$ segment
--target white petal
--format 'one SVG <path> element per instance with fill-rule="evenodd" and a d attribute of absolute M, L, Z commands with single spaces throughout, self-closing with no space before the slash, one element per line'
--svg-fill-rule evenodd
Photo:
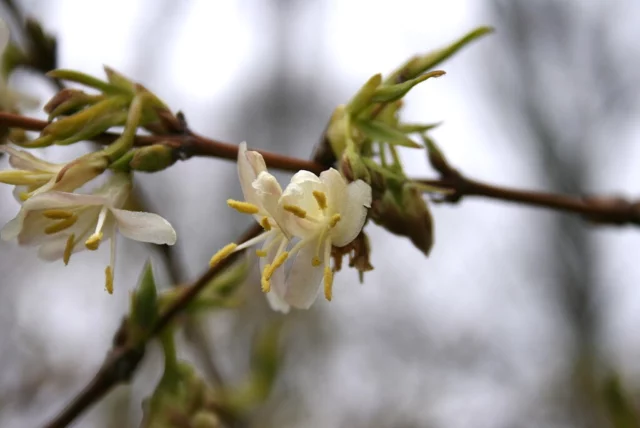
<path fill-rule="evenodd" d="M 323 278 L 323 271 L 322 254 L 319 254 L 321 261 L 320 266 L 312 266 L 312 259 L 316 254 L 317 241 L 313 241 L 301 249 L 296 255 L 289 273 L 286 280 L 286 290 L 284 294 L 284 300 L 293 307 L 301 309 L 307 309 L 312 305 L 316 298 Z"/>
<path fill-rule="evenodd" d="M 67 243 L 68 235 L 66 235 L 42 244 L 38 249 L 38 257 L 43 260 L 48 261 L 54 261 L 63 259 Z M 84 239 L 78 239 L 76 236 L 77 244 L 73 248 L 71 254 L 72 254 L 86 250 L 84 243 Z"/>
<path fill-rule="evenodd" d="M 9 164 L 15 169 L 35 171 L 42 171 L 56 173 L 60 170 L 62 166 L 42 160 L 28 152 L 23 150 L 18 150 L 10 146 L 0 145 L 0 152 L 4 152 L 9 154 Z"/>
<path fill-rule="evenodd" d="M 283 299 L 285 288 L 285 282 L 284 267 L 282 266 L 275 270 L 271 278 L 271 290 L 266 296 L 271 308 L 274 310 L 286 313 L 289 311 L 289 306 Z M 267 253 L 267 256 L 259 258 L 260 275 L 261 275 L 266 265 L 272 262 L 275 257 L 278 250 L 278 245 L 276 244 L 271 246 Z M 273 241 L 282 239 L 282 235 L 275 235 L 266 241 L 263 246 L 263 249 L 270 245 Z"/>
<path fill-rule="evenodd" d="M 106 198 L 100 196 L 54 191 L 50 191 L 48 192 L 43 192 L 31 197 L 23 203 L 23 208 L 26 210 L 39 210 L 63 208 L 67 208 L 79 206 L 98 206 L 106 204 Z"/>
<path fill-rule="evenodd" d="M 262 171 L 252 185 L 257 199 L 256 204 L 265 212 L 260 214 L 271 218 L 277 223 L 279 228 L 289 237 L 290 233 L 285 227 L 284 220 L 285 212 L 279 202 L 282 193 L 282 189 L 274 176 L 266 171 Z"/>
<path fill-rule="evenodd" d="M 162 217 L 153 213 L 139 212 L 117 209 L 114 208 L 109 211 L 115 216 L 119 232 L 125 237 L 142 242 L 147 242 L 157 244 L 161 244 L 174 245 L 177 239 L 177 234 L 169 222 Z"/>
<path fill-rule="evenodd" d="M 339 213 L 342 206 L 344 206 L 347 201 L 347 185 L 346 181 L 338 171 L 331 167 L 330 169 L 322 172 L 320 178 L 326 187 L 327 197 L 327 204 L 331 213 Z"/>
<path fill-rule="evenodd" d="M 71 234 L 75 234 L 77 238 L 83 235 L 87 235 L 89 231 L 93 231 L 100 211 L 100 206 L 90 206 L 74 212 L 78 215 L 77 221 L 72 226 L 68 228 L 53 234 L 45 234 L 45 228 L 55 223 L 59 220 L 52 220 L 45 217 L 41 211 L 25 211 L 25 215 L 21 230 L 18 236 L 18 243 L 21 245 L 39 245 L 43 243 L 56 240 L 63 236 L 67 237 Z"/>
<path fill-rule="evenodd" d="M 266 298 L 272 310 L 287 314 L 290 310 L 290 305 L 288 304 L 273 291 L 268 292 L 270 293 L 266 293 Z"/>
<path fill-rule="evenodd" d="M 331 231 L 332 244 L 338 247 L 346 245 L 355 239 L 362 229 L 367 217 L 367 212 L 372 200 L 371 187 L 362 180 L 358 180 L 349 184 L 347 188 L 345 204 L 340 210 L 341 219 Z"/>
<path fill-rule="evenodd" d="M 13 240 L 18 236 L 22 228 L 24 220 L 24 212 L 22 209 L 15 218 L 11 219 L 8 223 L 7 222 L 0 232 L 0 238 L 5 241 Z"/>
<path fill-rule="evenodd" d="M 298 184 L 309 182 L 321 183 L 320 178 L 315 174 L 309 171 L 301 170 L 294 174 L 291 179 L 291 183 Z"/>
<path fill-rule="evenodd" d="M 263 158 L 259 153 L 247 150 L 246 142 L 243 142 L 239 145 L 237 163 L 238 161 L 238 175 L 245 200 L 250 203 L 258 205 L 257 200 L 256 192 L 252 185 L 252 184 L 260 173 L 266 170 L 266 165 Z"/>

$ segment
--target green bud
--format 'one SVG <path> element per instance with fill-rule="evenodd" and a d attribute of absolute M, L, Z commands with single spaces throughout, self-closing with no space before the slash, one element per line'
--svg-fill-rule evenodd
<path fill-rule="evenodd" d="M 147 172 L 155 172 L 163 170 L 174 164 L 178 158 L 173 149 L 167 145 L 163 144 L 155 144 L 153 145 L 139 148 L 134 150 L 132 158 L 129 163 L 132 170 Z"/>
<path fill-rule="evenodd" d="M 148 260 L 144 267 L 136 290 L 132 296 L 130 319 L 136 328 L 146 332 L 151 328 L 158 315 L 158 307 L 156 286 L 151 263 Z"/>
<path fill-rule="evenodd" d="M 382 84 L 382 78 L 381 74 L 376 74 L 370 78 L 354 96 L 348 104 L 347 103 L 346 111 L 354 117 L 369 106 L 372 102 L 372 99 L 379 89 L 376 89 Z"/>
<path fill-rule="evenodd" d="M 493 28 L 489 27 L 480 27 L 473 30 L 458 40 L 445 47 L 421 56 L 414 57 L 398 69 L 387 78 L 385 83 L 400 83 L 415 78 L 425 72 L 441 63 L 455 54 L 461 49 L 471 42 L 487 34 L 493 32 Z"/>
<path fill-rule="evenodd" d="M 136 91 L 135 87 L 135 83 L 130 80 L 120 73 L 109 67 L 105 65 L 103 66 L 107 79 L 110 84 L 119 88 L 133 95 Z"/>
<path fill-rule="evenodd" d="M 397 129 L 389 125 L 384 122 L 371 119 L 373 120 L 356 120 L 354 124 L 365 136 L 375 141 L 385 142 L 392 145 L 414 148 L 423 148 L 420 144 L 416 142 Z"/>
<path fill-rule="evenodd" d="M 413 79 L 408 80 L 402 83 L 390 85 L 384 85 L 377 88 L 370 100 L 374 102 L 390 102 L 398 100 L 405 96 L 414 86 L 432 77 L 438 77 L 444 75 L 444 71 L 438 70 L 423 74 Z"/>
<path fill-rule="evenodd" d="M 433 222 L 429 209 L 422 196 L 421 191 L 410 183 L 400 185 L 396 182 L 389 181 L 389 186 L 380 199 L 373 201 L 370 216 L 372 220 L 392 233 L 410 238 L 413 244 L 427 256 L 433 246 Z"/>
<path fill-rule="evenodd" d="M 59 116 L 75 114 L 81 109 L 101 101 L 105 99 L 103 95 L 91 95 L 79 90 L 66 88 L 57 93 L 44 107 L 44 111 L 49 114 L 49 122 Z"/>

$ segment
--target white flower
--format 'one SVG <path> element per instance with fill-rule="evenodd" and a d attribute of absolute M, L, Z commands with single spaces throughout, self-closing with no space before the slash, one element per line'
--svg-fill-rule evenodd
<path fill-rule="evenodd" d="M 102 173 L 108 165 L 107 159 L 100 154 L 92 153 L 82 156 L 70 162 L 58 164 L 45 161 L 23 150 L 18 150 L 8 145 L 0 145 L 0 151 L 9 154 L 9 164 L 14 169 L 0 171 L 0 183 L 15 185 L 14 195 L 18 201 L 23 201 L 39 193 L 52 190 L 69 192 L 75 190 Z"/>
<path fill-rule="evenodd" d="M 371 187 L 361 179 L 348 184 L 338 171 L 332 168 L 321 173 L 319 177 L 309 171 L 300 171 L 294 175 L 279 201 L 284 210 L 293 214 L 293 219 L 286 224 L 293 235 L 300 239 L 289 252 L 288 257 L 296 255 L 287 277 L 281 298 L 291 306 L 304 309 L 309 308 L 316 298 L 320 284 L 324 281 L 324 293 L 327 300 L 331 300 L 332 296 L 333 273 L 330 265 L 332 247 L 342 247 L 352 242 L 363 228 L 372 199 Z"/>
<path fill-rule="evenodd" d="M 127 174 L 119 173 L 112 176 L 106 184 L 91 194 L 81 194 L 56 191 L 43 192 L 32 197 L 24 202 L 21 212 L 3 228 L 0 234 L 3 240 L 10 240 L 16 238 L 20 245 L 39 246 L 38 254 L 43 259 L 52 261 L 62 259 L 67 264 L 72 253 L 85 249 L 96 250 L 102 242 L 111 238 L 111 261 L 105 271 L 107 292 L 112 293 L 115 256 L 116 230 L 129 239 L 157 244 L 173 245 L 176 240 L 176 233 L 170 224 L 163 218 L 156 214 L 130 211 L 121 209 L 129 195 L 131 188 L 131 181 Z"/>
<path fill-rule="evenodd" d="M 246 150 L 246 143 L 241 143 L 238 154 L 238 173 L 246 202 L 228 200 L 229 205 L 241 212 L 252 214 L 265 229 L 264 233 L 238 246 L 231 244 L 216 254 L 209 263 L 213 266 L 231 253 L 263 241 L 265 245 L 256 253 L 261 257 L 262 287 L 273 309 L 287 313 L 290 306 L 308 309 L 315 299 L 321 282 L 324 278 L 326 299 L 331 300 L 333 274 L 330 264 L 331 248 L 347 245 L 357 237 L 363 227 L 371 201 L 371 186 L 360 180 L 348 184 L 335 168 L 324 172 L 319 177 L 309 171 L 301 171 L 294 175 L 284 192 L 273 176 L 267 172 L 265 162 L 259 153 Z M 286 276 L 283 265 L 293 255 L 295 259 Z M 287 248 L 294 238 L 298 241 L 288 252 Z"/>

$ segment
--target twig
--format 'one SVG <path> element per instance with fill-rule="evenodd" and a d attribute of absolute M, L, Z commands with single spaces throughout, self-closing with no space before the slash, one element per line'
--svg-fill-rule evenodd
<path fill-rule="evenodd" d="M 49 428 L 64 428 L 78 416 L 98 401 L 115 386 L 128 381 L 132 377 L 144 355 L 146 341 L 139 343 L 132 343 L 126 336 L 126 324 L 123 323 L 115 337 L 113 346 L 103 364 L 92 380 L 71 402 L 66 408 L 44 427 Z M 224 259 L 216 265 L 209 269 L 196 280 L 181 297 L 172 304 L 158 319 L 149 333 L 147 340 L 156 336 L 173 320 L 178 313 L 185 309 L 198 293 L 204 289 L 214 277 L 232 264 L 242 252 L 236 252 Z M 259 234 L 263 229 L 257 224 L 247 230 L 238 241 L 243 242 Z"/>
<path fill-rule="evenodd" d="M 208 138 L 192 133 L 185 135 L 156 135 L 136 136 L 134 146 L 146 146 L 154 144 L 163 144 L 177 149 L 184 160 L 194 156 L 205 157 L 214 157 L 236 161 L 238 148 L 236 144 L 226 143 Z M 274 153 L 256 150 L 262 154 L 268 167 L 289 171 L 309 170 L 315 173 L 320 173 L 326 168 L 323 164 L 313 161 L 289 157 Z M 0 125 L 34 131 L 42 131 L 49 123 L 44 121 L 6 112 L 0 112 Z M 104 144 L 108 144 L 118 138 L 119 134 L 106 132 L 100 135 L 92 140 Z"/>

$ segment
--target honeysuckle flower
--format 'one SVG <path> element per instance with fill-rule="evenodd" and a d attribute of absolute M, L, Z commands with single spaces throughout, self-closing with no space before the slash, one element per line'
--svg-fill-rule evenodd
<path fill-rule="evenodd" d="M 229 200 L 227 204 L 243 213 L 252 214 L 265 230 L 262 234 L 240 245 L 230 244 L 213 256 L 210 263 L 211 267 L 233 252 L 261 242 L 265 242 L 261 250 L 256 251 L 260 258 L 261 284 L 273 309 L 287 313 L 290 306 L 303 309 L 309 308 L 315 299 L 320 285 L 324 278 L 325 297 L 330 301 L 332 296 L 333 271 L 330 264 L 332 246 L 340 247 L 348 244 L 358 236 L 366 220 L 367 210 L 371 204 L 371 187 L 361 179 L 348 184 L 338 171 L 330 169 L 318 176 L 308 171 L 300 171 L 293 176 L 290 183 L 283 192 L 275 178 L 267 172 L 263 158 L 259 153 L 246 150 L 246 143 L 241 143 L 238 155 L 238 171 L 245 202 Z M 292 257 L 294 261 L 286 275 L 283 265 Z M 296 244 L 287 251 L 294 239 Z"/>
<path fill-rule="evenodd" d="M 16 186 L 14 194 L 19 201 L 23 201 L 39 193 L 53 190 L 70 192 L 82 186 L 102 173 L 108 167 L 108 160 L 98 152 L 85 155 L 67 163 L 52 163 L 41 159 L 24 150 L 19 150 L 7 145 L 0 145 L 0 151 L 9 154 L 9 164 L 14 169 L 0 171 L 0 182 Z"/>
<path fill-rule="evenodd" d="M 264 242 L 262 249 L 255 251 L 260 258 L 260 267 L 262 274 L 262 289 L 267 293 L 267 298 L 274 309 L 288 311 L 288 305 L 280 299 L 281 293 L 270 293 L 273 284 L 279 289 L 284 286 L 284 274 L 279 267 L 286 261 L 285 250 L 291 239 L 291 233 L 286 229 L 287 219 L 290 215 L 280 206 L 278 202 L 282 194 L 282 189 L 275 177 L 268 172 L 263 157 L 257 152 L 247 150 L 246 141 L 239 145 L 237 166 L 240 183 L 245 201 L 239 201 L 230 199 L 226 202 L 231 207 L 242 213 L 253 215 L 256 220 L 263 228 L 264 232 L 256 237 L 240 245 L 230 244 L 211 258 L 210 265 L 212 266 L 231 253 Z"/>
<path fill-rule="evenodd" d="M 105 271 L 107 292 L 112 293 L 116 250 L 116 231 L 127 238 L 143 242 L 173 245 L 176 241 L 176 233 L 170 224 L 163 218 L 156 214 L 130 211 L 122 209 L 129 195 L 132 185 L 129 175 L 124 173 L 116 173 L 106 183 L 91 194 L 84 194 L 56 191 L 43 192 L 31 197 L 24 202 L 20 214 L 6 225 L 0 232 L 3 240 L 17 239 L 19 245 L 32 246 L 39 246 L 38 254 L 40 258 L 51 261 L 62 259 L 66 265 L 72 254 L 84 249 L 97 250 L 101 242 L 111 239 L 111 253 L 110 262 Z"/>
<path fill-rule="evenodd" d="M 284 286 L 281 298 L 291 306 L 303 309 L 309 308 L 316 298 L 320 284 L 324 283 L 325 298 L 330 301 L 332 297 L 333 271 L 330 264 L 332 247 L 342 247 L 350 243 L 358 236 L 364 225 L 372 198 L 371 188 L 366 182 L 359 180 L 348 183 L 338 171 L 332 168 L 321 173 L 319 177 L 308 171 L 300 171 L 294 175 L 279 201 L 284 210 L 293 214 L 293 218 L 286 225 L 294 236 L 300 239 L 288 253 L 287 257 L 295 256 Z"/>

